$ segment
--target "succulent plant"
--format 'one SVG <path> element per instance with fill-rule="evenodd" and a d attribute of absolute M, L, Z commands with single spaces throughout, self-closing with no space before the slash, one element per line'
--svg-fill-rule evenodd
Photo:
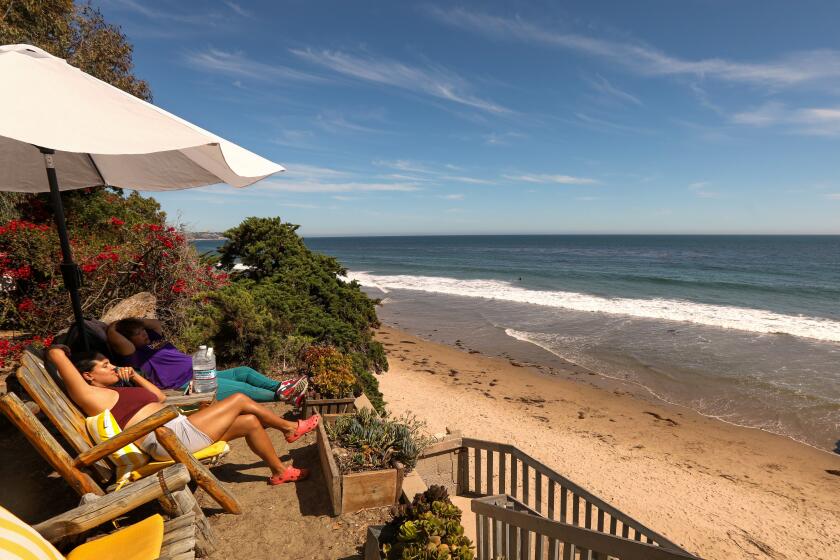
<path fill-rule="evenodd" d="M 433 486 L 424 492 L 417 494 L 411 504 L 397 508 L 393 512 L 394 518 L 389 526 L 396 528 L 397 542 L 383 544 L 382 549 L 383 558 L 390 560 L 474 560 L 473 544 L 464 536 L 464 529 L 460 522 L 462 511 L 451 502 L 446 489 L 441 486 Z"/>
<path fill-rule="evenodd" d="M 409 470 L 416 466 L 417 459 L 421 452 L 433 440 L 421 433 L 425 425 L 412 417 L 405 416 L 396 419 L 369 409 L 363 409 L 352 414 L 340 416 L 333 425 L 326 428 L 329 439 L 334 446 L 347 450 L 350 454 L 336 453 L 336 459 L 340 470 L 344 473 L 365 470 L 371 470 L 391 468 L 394 462 L 399 462 Z"/>

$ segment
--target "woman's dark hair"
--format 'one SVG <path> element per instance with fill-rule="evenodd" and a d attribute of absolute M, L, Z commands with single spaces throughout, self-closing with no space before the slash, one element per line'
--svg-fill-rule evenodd
<path fill-rule="evenodd" d="M 137 318 L 125 318 L 117 321 L 115 329 L 118 333 L 127 338 L 130 338 L 145 328 L 143 321 Z"/>
<path fill-rule="evenodd" d="M 71 361 L 80 373 L 90 372 L 95 367 L 97 362 L 107 359 L 101 352 L 81 352 L 72 354 Z"/>

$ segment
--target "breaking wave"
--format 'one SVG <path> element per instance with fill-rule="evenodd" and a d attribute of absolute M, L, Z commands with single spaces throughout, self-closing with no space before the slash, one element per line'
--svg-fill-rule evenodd
<path fill-rule="evenodd" d="M 560 291 L 529 290 L 501 280 L 460 279 L 444 277 L 404 275 L 378 275 L 361 271 L 348 273 L 348 279 L 357 281 L 362 285 L 379 289 L 386 293 L 392 289 L 410 290 L 536 305 L 585 312 L 600 313 L 670 321 L 685 322 L 722 328 L 769 334 L 784 334 L 832 342 L 840 342 L 840 322 L 825 318 L 789 315 L 759 309 L 707 304 L 673 299 L 659 299 L 610 298 L 581 293 Z"/>

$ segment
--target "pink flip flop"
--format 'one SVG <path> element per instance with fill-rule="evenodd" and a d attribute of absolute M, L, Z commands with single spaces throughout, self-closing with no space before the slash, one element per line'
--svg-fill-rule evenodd
<path fill-rule="evenodd" d="M 298 420 L 298 425 L 294 433 L 285 438 L 288 443 L 292 443 L 307 433 L 315 429 L 318 425 L 321 416 L 316 414 L 305 420 Z"/>
<path fill-rule="evenodd" d="M 305 468 L 300 469 L 289 466 L 280 474 L 271 476 L 268 480 L 268 485 L 277 485 L 305 480 L 309 475 L 309 470 Z"/>

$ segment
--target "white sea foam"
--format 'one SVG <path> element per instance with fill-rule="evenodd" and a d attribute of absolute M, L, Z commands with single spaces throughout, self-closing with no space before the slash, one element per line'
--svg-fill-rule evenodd
<path fill-rule="evenodd" d="M 823 318 L 780 314 L 765 310 L 698 303 L 681 300 L 655 299 L 608 298 L 574 292 L 529 290 L 504 281 L 492 280 L 466 280 L 444 277 L 401 275 L 378 275 L 360 271 L 348 273 L 348 278 L 363 285 L 377 288 L 388 294 L 388 289 L 402 289 L 530 304 L 586 312 L 623 315 L 642 318 L 694 323 L 722 328 L 770 334 L 779 333 L 825 341 L 840 342 L 840 321 Z"/>

